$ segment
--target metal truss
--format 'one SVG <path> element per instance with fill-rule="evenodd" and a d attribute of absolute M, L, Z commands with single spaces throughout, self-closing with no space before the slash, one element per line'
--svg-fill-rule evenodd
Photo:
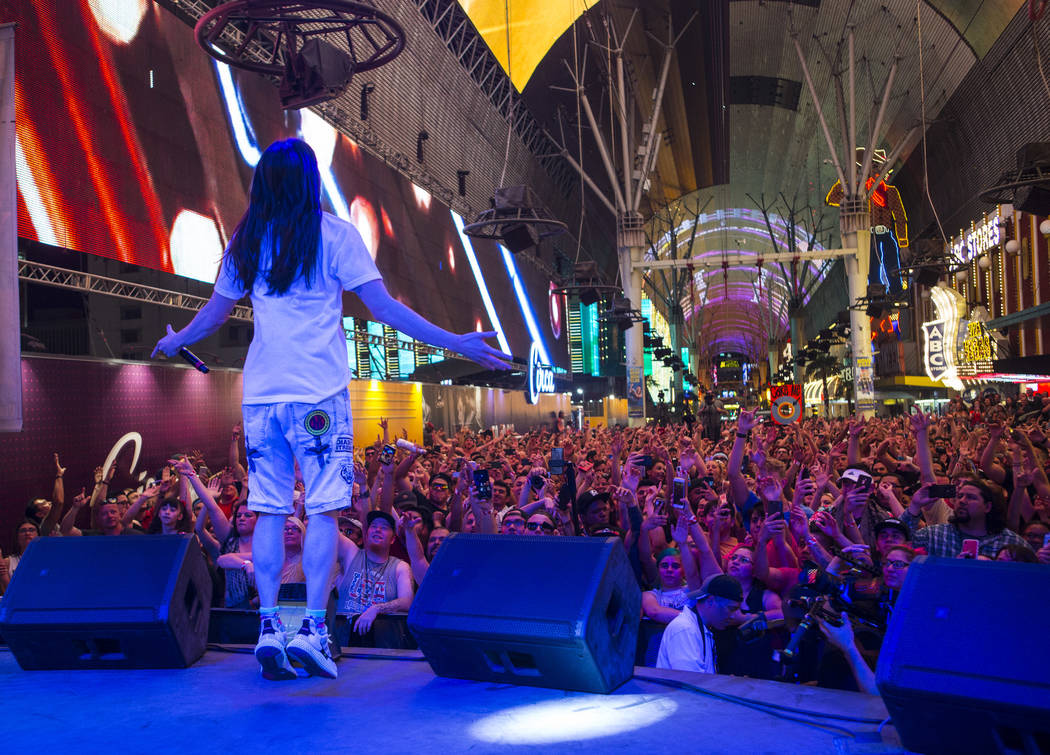
<path fill-rule="evenodd" d="M 71 270 L 20 259 L 19 264 L 19 279 L 87 293 L 102 294 L 133 301 L 151 303 L 195 312 L 201 309 L 208 300 L 202 297 L 119 280 L 81 271 Z M 232 319 L 250 322 L 252 318 L 252 307 L 236 305 L 231 315 Z"/>
<path fill-rule="evenodd" d="M 561 150 L 540 127 L 519 97 L 513 97 L 513 84 L 457 0 L 412 0 L 429 25 L 457 58 L 464 69 L 505 120 L 512 122 L 515 131 L 535 158 L 542 166 L 565 197 L 569 197 L 578 181 L 578 173 L 561 155 Z"/>
<path fill-rule="evenodd" d="M 100 294 L 137 302 L 144 302 L 194 312 L 198 311 L 208 302 L 207 298 L 129 282 L 85 272 L 66 269 L 27 260 L 19 259 L 18 275 L 21 280 L 87 293 Z M 447 358 L 459 357 L 455 352 L 419 342 L 402 340 L 359 330 L 343 329 L 348 341 L 387 348 L 412 350 L 417 355 L 437 355 Z M 229 318 L 252 323 L 253 313 L 251 306 L 236 305 Z"/>

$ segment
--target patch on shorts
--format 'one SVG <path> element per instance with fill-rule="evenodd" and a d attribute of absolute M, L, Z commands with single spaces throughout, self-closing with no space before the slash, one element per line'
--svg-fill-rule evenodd
<path fill-rule="evenodd" d="M 353 465 L 349 464 L 343 464 L 341 467 L 340 473 L 347 485 L 353 485 L 355 478 L 355 474 Z"/>
<path fill-rule="evenodd" d="M 314 436 L 320 436 L 326 434 L 330 428 L 331 422 L 329 415 L 324 410 L 314 410 L 307 414 L 304 420 L 305 427 L 308 433 Z"/>
<path fill-rule="evenodd" d="M 340 436 L 336 438 L 335 451 L 336 453 L 353 452 L 352 437 Z"/>

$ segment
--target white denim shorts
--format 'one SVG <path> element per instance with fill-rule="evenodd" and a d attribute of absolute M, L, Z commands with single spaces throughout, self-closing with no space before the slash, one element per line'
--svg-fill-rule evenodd
<path fill-rule="evenodd" d="M 298 459 L 305 486 L 305 505 L 307 516 L 345 508 L 350 505 L 354 479 L 352 421 L 348 389 L 315 404 L 300 403 L 246 404 L 242 408 L 249 480 L 248 506 L 253 512 L 288 515 L 293 513 L 294 459 Z"/>

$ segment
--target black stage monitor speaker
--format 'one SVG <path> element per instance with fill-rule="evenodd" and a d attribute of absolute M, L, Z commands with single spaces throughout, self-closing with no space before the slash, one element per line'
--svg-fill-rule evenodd
<path fill-rule="evenodd" d="M 880 654 L 876 679 L 881 694 L 905 748 L 923 753 L 1050 753 L 1050 656 L 1043 646 L 1050 619 L 1050 568 L 1042 564 L 927 558 L 913 561 L 895 607 Z"/>
<path fill-rule="evenodd" d="M 46 537 L 34 540 L 24 555 L 0 604 L 0 631 L 22 669 L 176 668 L 189 666 L 201 657 L 206 647 L 212 586 L 205 560 L 196 539 L 191 536 Z"/>
<path fill-rule="evenodd" d="M 609 694 L 632 676 L 641 602 L 640 589 L 621 542 L 616 538 L 599 538 L 455 534 L 442 543 L 413 602 L 409 615 L 409 627 L 436 675 L 442 676 Z"/>

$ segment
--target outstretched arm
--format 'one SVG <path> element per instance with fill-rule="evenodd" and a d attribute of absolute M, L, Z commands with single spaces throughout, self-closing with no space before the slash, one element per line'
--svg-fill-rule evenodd
<path fill-rule="evenodd" d="M 509 369 L 510 365 L 503 360 L 509 356 L 489 346 L 484 339 L 496 336 L 495 332 L 473 332 L 457 335 L 438 327 L 400 302 L 390 296 L 382 280 L 376 278 L 354 289 L 376 319 L 420 341 L 452 350 L 489 369 Z"/>
<path fill-rule="evenodd" d="M 173 356 L 183 347 L 194 343 L 212 334 L 226 321 L 236 304 L 236 300 L 228 298 L 214 291 L 211 298 L 197 313 L 188 325 L 180 331 L 175 331 L 169 323 L 167 327 L 167 335 L 159 340 L 151 354 L 151 359 L 161 352 L 169 356 Z"/>

